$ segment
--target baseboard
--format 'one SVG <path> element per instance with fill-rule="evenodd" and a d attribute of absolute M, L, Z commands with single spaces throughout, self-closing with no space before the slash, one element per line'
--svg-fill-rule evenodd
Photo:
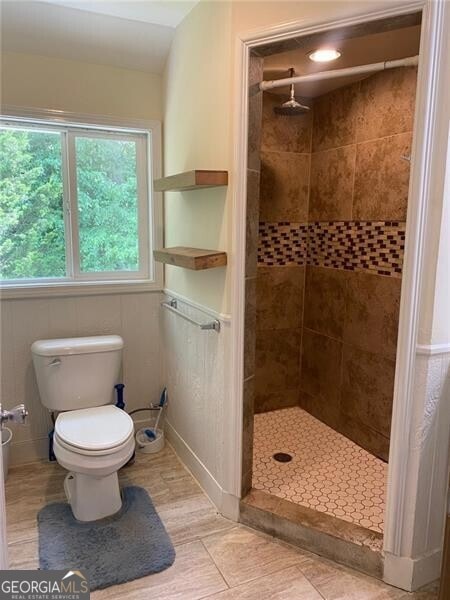
<path fill-rule="evenodd" d="M 40 438 L 19 442 L 12 442 L 10 449 L 9 463 L 11 467 L 32 462 L 48 459 L 48 453 L 49 445 L 48 436 Z"/>
<path fill-rule="evenodd" d="M 206 494 L 217 508 L 222 515 L 232 520 L 237 522 L 239 517 L 239 498 L 225 491 L 198 457 L 168 421 L 165 422 L 165 431 L 167 439 L 182 462 L 191 473 Z"/>
<path fill-rule="evenodd" d="M 396 556 L 385 552 L 383 580 L 387 583 L 396 587 L 409 591 L 415 591 L 426 585 L 435 581 L 439 578 L 442 556 L 442 551 L 439 549 L 425 556 L 413 559 L 414 558 Z"/>

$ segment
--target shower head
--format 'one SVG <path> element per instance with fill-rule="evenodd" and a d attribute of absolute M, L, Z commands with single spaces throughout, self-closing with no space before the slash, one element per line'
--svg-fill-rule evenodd
<path fill-rule="evenodd" d="M 288 116 L 294 116 L 303 114 L 307 113 L 310 109 L 310 107 L 301 104 L 294 99 L 296 98 L 292 98 L 281 105 L 274 108 L 274 112 L 279 115 Z"/>
<path fill-rule="evenodd" d="M 293 83 L 290 87 L 290 99 L 281 105 L 274 108 L 275 114 L 286 116 L 295 116 L 306 113 L 311 109 L 308 106 L 300 104 L 295 98 L 295 93 L 294 86 Z M 294 68 L 289 68 L 290 77 L 293 77 L 295 73 Z"/>

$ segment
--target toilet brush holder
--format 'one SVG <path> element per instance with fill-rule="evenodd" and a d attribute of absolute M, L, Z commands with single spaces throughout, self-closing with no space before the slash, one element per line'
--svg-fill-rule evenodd
<path fill-rule="evenodd" d="M 137 431 L 135 437 L 138 450 L 144 453 L 154 453 L 158 452 L 163 449 L 165 441 L 164 438 L 164 432 L 162 429 L 158 429 L 154 430 L 147 427 L 143 427 Z M 150 431 L 152 435 L 148 435 Z"/>

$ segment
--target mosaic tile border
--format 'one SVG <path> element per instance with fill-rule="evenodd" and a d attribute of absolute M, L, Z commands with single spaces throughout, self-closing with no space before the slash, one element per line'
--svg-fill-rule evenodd
<path fill-rule="evenodd" d="M 263 266 L 295 266 L 312 265 L 356 271 L 369 271 L 375 274 L 401 278 L 405 241 L 405 223 L 400 221 L 333 221 L 329 222 L 295 223 L 283 222 L 261 222 L 259 228 L 258 265 Z"/>

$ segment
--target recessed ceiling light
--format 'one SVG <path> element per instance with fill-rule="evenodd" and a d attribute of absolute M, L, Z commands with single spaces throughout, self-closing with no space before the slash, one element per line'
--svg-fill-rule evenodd
<path fill-rule="evenodd" d="M 332 61 L 337 59 L 341 56 L 341 52 L 335 49 L 331 48 L 325 48 L 321 49 L 318 49 L 310 53 L 309 52 L 309 57 L 312 61 L 317 62 L 327 62 Z"/>

